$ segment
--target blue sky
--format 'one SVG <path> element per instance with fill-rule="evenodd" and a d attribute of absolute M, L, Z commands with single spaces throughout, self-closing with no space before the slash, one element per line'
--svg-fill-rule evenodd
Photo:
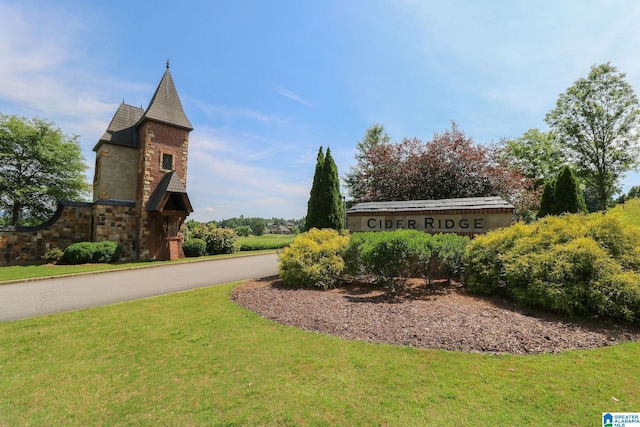
<path fill-rule="evenodd" d="M 524 1 L 298 0 L 158 1 L 0 0 L 0 113 L 50 119 L 67 134 L 79 134 L 87 164 L 92 168 L 95 156 L 92 150 L 121 102 L 146 108 L 164 71 L 167 58 L 186 113 L 196 129 L 191 133 L 187 190 L 195 210 L 191 218 L 202 221 L 240 216 L 299 218 L 304 217 L 319 146 L 330 147 L 341 176 L 354 164 L 355 145 L 373 123 L 382 123 L 394 141 L 413 136 L 426 140 L 450 127 L 452 119 L 479 144 L 520 136 L 529 128 L 547 129 L 543 116 L 554 107 L 557 97 L 595 64 L 610 62 L 627 75 L 627 81 L 640 92 L 640 30 L 640 1 Z M 624 188 L 640 184 L 640 174 L 631 172 L 623 182 Z"/>

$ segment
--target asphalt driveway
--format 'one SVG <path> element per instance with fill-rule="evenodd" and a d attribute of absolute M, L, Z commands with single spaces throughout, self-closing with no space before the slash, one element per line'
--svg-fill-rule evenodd
<path fill-rule="evenodd" d="M 0 284 L 0 321 L 17 320 L 42 315 L 70 311 L 128 301 L 235 281 L 277 275 L 277 254 L 268 254 L 238 257 L 188 263 L 166 264 L 158 266 L 105 272 L 83 275 L 44 279 L 18 283 Z"/>

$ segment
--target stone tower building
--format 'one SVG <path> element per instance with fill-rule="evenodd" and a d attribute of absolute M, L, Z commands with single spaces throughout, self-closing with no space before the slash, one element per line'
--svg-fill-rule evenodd
<path fill-rule="evenodd" d="M 94 182 L 94 203 L 120 207 L 124 211 L 133 209 L 133 218 L 128 218 L 129 224 L 122 224 L 131 241 L 131 257 L 137 259 L 175 259 L 183 256 L 180 240 L 180 231 L 185 219 L 193 210 L 186 191 L 189 133 L 193 128 L 184 111 L 170 72 L 168 61 L 167 68 L 146 110 L 122 103 L 119 107 L 107 129 L 94 148 L 96 155 Z M 99 219 L 95 225 L 99 227 L 103 225 Z"/>
<path fill-rule="evenodd" d="M 183 257 L 181 242 L 183 224 L 186 218 L 193 210 L 186 191 L 189 133 L 193 128 L 182 107 L 167 63 L 166 70 L 146 110 L 122 103 L 117 110 L 107 129 L 94 148 L 96 158 L 93 188 L 93 202 L 60 202 L 54 216 L 43 224 L 33 227 L 16 227 L 0 230 L 0 263 L 5 265 L 18 264 L 41 259 L 48 250 L 55 248 L 63 249 L 73 243 L 84 241 L 115 241 L 122 247 L 122 260 L 173 259 Z"/>

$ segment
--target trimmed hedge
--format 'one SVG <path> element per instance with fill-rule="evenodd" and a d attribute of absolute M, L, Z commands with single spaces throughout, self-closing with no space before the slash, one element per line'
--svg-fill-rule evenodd
<path fill-rule="evenodd" d="M 615 216 L 598 214 L 588 215 L 575 214 L 556 217 L 547 217 L 533 224 L 525 225 L 521 223 L 477 237 L 468 247 L 465 256 L 465 282 L 470 291 L 487 294 L 505 294 L 526 305 L 535 306 L 571 315 L 578 315 L 634 321 L 640 319 L 640 229 L 624 225 Z"/>
<path fill-rule="evenodd" d="M 81 242 L 75 243 L 65 248 L 62 262 L 69 264 L 98 263 L 103 263 L 116 262 L 120 257 L 122 249 L 116 242 L 106 241 L 100 242 Z"/>
<path fill-rule="evenodd" d="M 184 253 L 186 257 L 198 257 L 206 255 L 206 247 L 207 245 L 205 240 L 197 238 L 193 238 L 191 239 L 185 240 L 182 246 Z"/>

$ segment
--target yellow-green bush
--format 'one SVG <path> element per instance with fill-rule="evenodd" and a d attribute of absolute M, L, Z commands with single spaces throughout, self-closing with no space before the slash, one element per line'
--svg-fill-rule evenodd
<path fill-rule="evenodd" d="M 305 233 L 298 235 L 291 245 L 279 254 L 279 271 L 280 277 L 286 286 L 295 287 L 318 287 L 324 289 L 335 287 L 345 268 L 345 264 L 342 255 L 349 241 L 349 236 L 330 229 L 312 229 Z"/>
<path fill-rule="evenodd" d="M 575 214 L 556 217 L 547 217 L 533 224 L 519 224 L 478 237 L 467 247 L 465 281 L 471 291 L 493 294 L 498 293 L 507 294 L 522 303 L 572 315 L 587 315 L 599 317 L 612 317 L 627 320 L 637 320 L 640 316 L 640 255 L 640 234 L 637 229 L 624 225 L 615 217 L 598 214 L 588 215 Z"/>

